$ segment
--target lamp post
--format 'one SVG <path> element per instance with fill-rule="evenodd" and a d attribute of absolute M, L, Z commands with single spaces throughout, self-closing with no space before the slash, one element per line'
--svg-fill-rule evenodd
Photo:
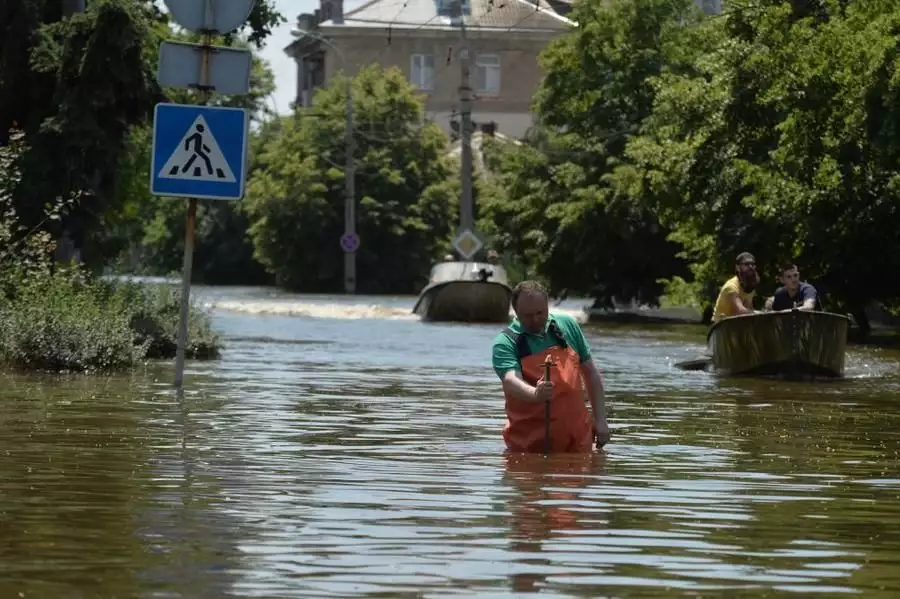
<path fill-rule="evenodd" d="M 354 156 L 355 150 L 353 132 L 354 123 L 352 91 L 352 78 L 348 77 L 345 90 L 346 104 L 345 164 L 345 235 L 356 236 L 355 191 L 355 177 Z M 344 287 L 346 293 L 353 294 L 356 290 L 356 249 L 344 253 Z M 346 70 L 347 64 L 343 52 L 331 42 L 325 38 L 313 33 L 292 28 L 291 33 L 293 37 L 298 38 L 310 37 L 332 48 L 340 59 L 342 67 Z"/>

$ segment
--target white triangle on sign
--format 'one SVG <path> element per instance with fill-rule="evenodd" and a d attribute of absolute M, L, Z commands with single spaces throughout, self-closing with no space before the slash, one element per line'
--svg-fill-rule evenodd
<path fill-rule="evenodd" d="M 198 115 L 158 174 L 160 178 L 229 183 L 234 183 L 236 179 L 208 125 L 202 115 Z"/>

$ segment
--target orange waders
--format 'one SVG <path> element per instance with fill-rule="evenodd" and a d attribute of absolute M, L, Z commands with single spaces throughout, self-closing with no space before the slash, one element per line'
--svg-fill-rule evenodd
<path fill-rule="evenodd" d="M 548 353 L 552 359 L 551 378 L 554 388 L 550 408 L 550 452 L 585 453 L 592 451 L 593 435 L 593 425 L 584 400 L 581 382 L 580 359 L 576 351 L 569 347 L 558 327 L 552 321 L 547 332 L 554 337 L 555 345 L 540 353 L 531 353 L 525 335 L 520 335 L 507 328 L 504 332 L 515 344 L 524 380 L 534 386 L 543 375 L 543 364 Z M 502 433 L 508 449 L 512 451 L 541 453 L 545 451 L 546 422 L 546 405 L 542 402 L 527 402 L 505 394 L 507 422 Z"/>

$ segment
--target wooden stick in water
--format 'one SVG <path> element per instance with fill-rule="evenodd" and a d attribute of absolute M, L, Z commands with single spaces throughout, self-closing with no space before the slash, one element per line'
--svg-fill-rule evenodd
<path fill-rule="evenodd" d="M 551 417 L 550 412 L 550 400 L 545 402 L 545 455 L 549 455 L 550 451 L 550 421 Z M 549 382 L 551 381 L 551 368 L 553 364 L 552 357 L 548 354 L 545 359 L 544 364 L 544 381 Z"/>

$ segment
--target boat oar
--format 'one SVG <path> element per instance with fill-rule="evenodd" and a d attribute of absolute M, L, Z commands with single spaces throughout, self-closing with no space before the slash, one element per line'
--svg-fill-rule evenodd
<path fill-rule="evenodd" d="M 545 401 L 545 455 L 549 455 L 550 451 L 550 420 L 551 418 L 550 413 L 551 409 L 550 400 Z M 544 381 L 550 382 L 551 378 L 551 368 L 553 364 L 552 357 L 548 354 L 545 359 L 544 364 Z"/>

